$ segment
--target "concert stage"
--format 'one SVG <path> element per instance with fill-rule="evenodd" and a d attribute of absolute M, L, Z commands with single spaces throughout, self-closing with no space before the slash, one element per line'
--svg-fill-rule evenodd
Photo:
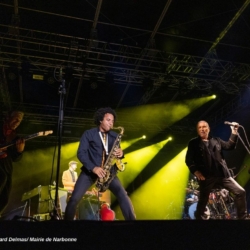
<path fill-rule="evenodd" d="M 104 249 L 202 249 L 232 249 L 236 247 L 239 249 L 249 249 L 250 237 L 249 239 L 250 225 L 250 221 L 221 221 L 223 220 L 215 221 L 176 220 L 154 221 L 114 221 L 110 222 L 92 221 L 48 221 L 38 222 L 16 221 L 13 220 L 9 221 L 4 221 L 0 222 L 0 240 L 8 240 L 7 244 L 11 247 L 11 242 L 19 242 L 24 245 L 30 242 L 39 242 L 39 246 L 43 244 L 47 245 L 46 242 L 51 242 L 50 247 L 56 247 L 58 243 L 70 245 L 73 250 L 80 246 L 84 249 L 98 249 L 101 247 Z"/>

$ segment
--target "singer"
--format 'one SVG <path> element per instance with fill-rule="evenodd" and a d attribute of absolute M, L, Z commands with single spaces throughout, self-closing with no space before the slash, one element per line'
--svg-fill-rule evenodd
<path fill-rule="evenodd" d="M 245 190 L 233 179 L 228 168 L 223 154 L 223 150 L 231 150 L 236 148 L 238 137 L 237 131 L 239 126 L 236 122 L 233 122 L 231 128 L 232 132 L 228 141 L 223 141 L 222 139 L 210 136 L 210 129 L 209 124 L 205 121 L 198 121 L 197 128 L 198 137 L 194 138 L 189 141 L 188 148 L 186 155 L 186 163 L 191 173 L 195 175 L 199 181 L 200 195 L 195 214 L 196 219 L 203 219 L 204 214 L 211 190 L 214 188 L 225 188 L 234 194 L 234 200 L 238 219 L 247 219 L 246 198 Z"/>

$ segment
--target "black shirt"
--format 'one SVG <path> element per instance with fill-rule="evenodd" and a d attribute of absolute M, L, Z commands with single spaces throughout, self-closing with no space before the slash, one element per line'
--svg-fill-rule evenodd
<path fill-rule="evenodd" d="M 215 177 L 222 177 L 224 176 L 222 168 L 221 169 L 220 165 L 217 165 L 216 163 L 214 154 L 213 149 L 210 145 L 209 140 L 207 141 L 203 141 L 203 142 L 206 147 L 205 147 L 209 154 L 211 156 L 209 165 L 210 167 L 210 174 L 208 175 Z"/>

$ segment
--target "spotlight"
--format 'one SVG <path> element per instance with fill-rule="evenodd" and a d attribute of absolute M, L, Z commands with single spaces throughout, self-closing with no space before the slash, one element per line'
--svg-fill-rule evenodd
<path fill-rule="evenodd" d="M 8 79 L 12 81 L 16 80 L 17 78 L 17 74 L 15 72 L 11 71 L 8 73 Z"/>
<path fill-rule="evenodd" d="M 37 73 L 33 73 L 32 75 L 32 79 L 35 80 L 42 80 L 40 81 L 44 80 L 44 75 L 42 74 Z"/>
<path fill-rule="evenodd" d="M 97 89 L 98 85 L 97 87 L 97 82 L 94 81 L 90 83 L 91 90 L 92 89 L 94 89 L 92 90 Z"/>
<path fill-rule="evenodd" d="M 212 99 L 216 99 L 216 95 L 212 95 Z"/>
<path fill-rule="evenodd" d="M 98 88 L 98 81 L 97 77 L 93 74 L 91 74 L 90 77 L 89 82 L 91 89 L 95 90 L 96 89 Z"/>
<path fill-rule="evenodd" d="M 52 84 L 51 85 L 55 83 L 55 81 L 54 77 L 50 76 L 47 78 L 47 80 L 48 84 Z"/>
<path fill-rule="evenodd" d="M 172 141 L 172 137 L 169 137 L 168 140 L 171 141 Z"/>
<path fill-rule="evenodd" d="M 55 82 L 56 81 L 54 76 L 54 72 L 52 71 L 48 71 L 50 72 L 46 72 L 44 75 L 44 80 L 46 80 L 48 84 L 53 85 Z"/>
<path fill-rule="evenodd" d="M 143 134 L 142 139 L 146 139 L 146 135 L 144 135 Z"/>

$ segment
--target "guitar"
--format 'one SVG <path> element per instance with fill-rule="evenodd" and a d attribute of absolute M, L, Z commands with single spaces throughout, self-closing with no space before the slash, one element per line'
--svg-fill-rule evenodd
<path fill-rule="evenodd" d="M 51 130 L 47 131 L 44 131 L 29 135 L 23 138 L 25 141 L 41 136 L 46 136 L 53 133 L 53 131 Z M 9 143 L 1 144 L 0 147 L 0 158 L 3 158 L 7 156 L 5 151 L 1 149 L 5 149 L 13 145 L 15 145 L 16 141 L 15 139 L 14 141 L 13 141 Z"/>

